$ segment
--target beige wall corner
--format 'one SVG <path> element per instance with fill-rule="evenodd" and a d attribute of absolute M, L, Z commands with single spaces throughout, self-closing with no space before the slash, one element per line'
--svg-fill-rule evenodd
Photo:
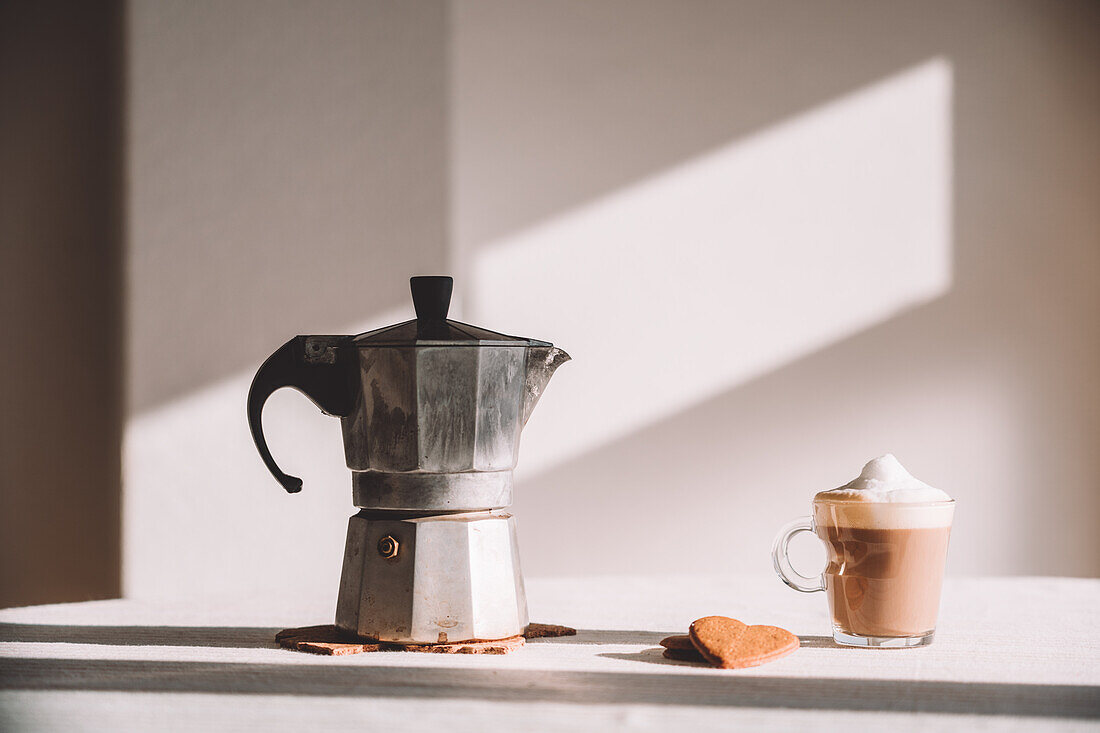
<path fill-rule="evenodd" d="M 4 340 L 0 365 L 0 606 L 112 598 L 120 593 L 120 444 L 122 385 L 121 271 L 122 225 L 122 13 L 121 2 L 21 1 L 0 3 L 0 336 Z"/>

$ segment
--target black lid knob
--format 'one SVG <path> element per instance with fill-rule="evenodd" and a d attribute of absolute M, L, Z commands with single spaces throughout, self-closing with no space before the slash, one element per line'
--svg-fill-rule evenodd
<path fill-rule="evenodd" d="M 410 278 L 410 286 L 417 319 L 418 338 L 438 338 L 441 330 L 445 330 L 445 324 L 453 288 L 453 278 L 446 276 L 416 276 Z"/>

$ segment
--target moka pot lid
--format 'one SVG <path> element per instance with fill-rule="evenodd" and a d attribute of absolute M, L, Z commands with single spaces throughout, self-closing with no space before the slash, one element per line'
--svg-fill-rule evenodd
<path fill-rule="evenodd" d="M 453 288 L 453 279 L 448 276 L 417 276 L 409 279 L 413 302 L 417 318 L 412 320 L 362 333 L 352 338 L 353 343 L 360 347 L 473 346 L 507 346 L 511 347 L 552 346 L 549 342 L 508 335 L 446 318 Z"/>

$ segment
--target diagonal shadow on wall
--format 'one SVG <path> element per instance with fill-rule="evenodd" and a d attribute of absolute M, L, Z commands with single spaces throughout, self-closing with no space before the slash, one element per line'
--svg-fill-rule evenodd
<path fill-rule="evenodd" d="M 1082 28 L 1095 23 L 1096 7 L 1075 3 L 1050 12 L 1021 4 L 821 3 L 795 12 L 772 3 L 694 4 L 691 13 L 668 13 L 661 3 L 644 3 L 637 15 L 614 3 L 557 10 L 477 1 L 459 7 L 457 21 L 455 244 L 460 261 L 475 261 L 535 222 L 622 187 L 758 127 L 936 54 L 949 58 L 955 72 L 953 283 L 946 297 L 831 345 L 753 381 L 682 406 L 674 415 L 551 468 L 522 473 L 541 424 L 538 411 L 530 424 L 516 492 L 528 570 L 537 573 L 680 570 L 698 558 L 767 573 L 763 558 L 773 527 L 802 512 L 811 493 L 845 481 L 873 454 L 894 450 L 920 475 L 956 493 L 973 511 L 960 511 L 952 560 L 957 572 L 1097 574 L 1100 545 L 1083 517 L 1100 511 L 1100 500 L 1091 489 L 1100 461 L 1084 443 L 1100 432 L 1100 408 L 1091 373 L 1100 367 L 1100 352 L 1081 314 L 1100 312 L 1100 293 L 1083 275 L 1100 267 L 1096 216 L 1081 217 L 1100 184 L 1081 159 L 1096 148 L 1100 101 L 1088 82 L 1100 59 Z M 624 344 L 624 364 L 642 350 L 641 369 L 677 362 L 675 342 L 665 349 L 661 331 L 643 345 Z M 687 557 L 661 548 L 663 533 L 685 533 Z M 568 399 L 568 364 L 547 400 Z M 563 529 L 586 542 L 560 542 Z M 495 281 L 471 283 L 481 293 Z M 534 297 L 552 304 L 548 291 Z"/>

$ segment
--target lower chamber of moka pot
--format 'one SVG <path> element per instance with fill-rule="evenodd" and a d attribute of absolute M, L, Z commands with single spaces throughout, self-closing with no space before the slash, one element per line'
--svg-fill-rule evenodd
<path fill-rule="evenodd" d="M 350 518 L 336 616 L 336 628 L 364 639 L 406 643 L 429 644 L 502 639 L 522 634 L 528 622 L 526 598 L 519 561 L 515 521 L 509 513 L 477 512 L 406 518 L 364 511 Z"/>

